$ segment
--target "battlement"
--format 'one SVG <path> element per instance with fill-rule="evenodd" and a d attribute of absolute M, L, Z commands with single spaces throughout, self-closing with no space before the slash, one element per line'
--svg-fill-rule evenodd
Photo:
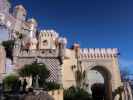
<path fill-rule="evenodd" d="M 50 37 L 53 38 L 51 37 L 58 38 L 59 34 L 55 31 L 53 30 L 41 30 L 40 33 L 40 37 Z"/>
<path fill-rule="evenodd" d="M 22 57 L 26 58 L 25 57 L 29 58 L 38 57 L 43 57 L 41 58 L 46 57 L 58 57 L 58 50 L 54 49 L 48 50 L 50 49 L 45 49 L 47 50 L 34 50 L 26 51 L 24 50 L 20 51 L 18 55 L 13 55 L 15 56 Z"/>
<path fill-rule="evenodd" d="M 79 58 L 82 59 L 99 59 L 97 58 L 103 59 L 115 57 L 119 54 L 117 53 L 119 53 L 117 48 L 82 48 L 84 49 L 80 49 L 80 54 Z"/>

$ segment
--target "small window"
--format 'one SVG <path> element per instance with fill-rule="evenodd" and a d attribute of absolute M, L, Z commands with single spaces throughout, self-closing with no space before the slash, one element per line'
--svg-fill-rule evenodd
<path fill-rule="evenodd" d="M 47 46 L 48 45 L 48 41 L 46 40 L 43 41 L 43 46 Z"/>

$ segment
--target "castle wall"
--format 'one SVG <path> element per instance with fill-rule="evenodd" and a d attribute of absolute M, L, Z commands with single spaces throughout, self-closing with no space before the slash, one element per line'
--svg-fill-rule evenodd
<path fill-rule="evenodd" d="M 120 72 L 118 63 L 118 59 L 117 57 L 118 53 L 117 49 L 113 48 L 115 49 L 108 48 L 110 49 L 100 48 L 102 49 L 96 48 L 92 48 L 88 49 L 80 49 L 79 58 L 79 60 L 81 63 L 82 68 L 87 72 L 93 68 L 93 67 L 97 66 L 101 66 L 108 70 L 111 75 L 112 87 L 113 91 L 118 88 L 118 87 L 122 85 L 120 76 Z M 72 55 L 76 55 L 75 54 L 73 50 L 71 50 L 68 52 L 72 51 L 71 52 L 70 56 L 71 55 L 68 59 L 64 59 L 63 70 L 63 84 L 65 88 L 67 88 L 75 84 L 74 74 L 73 73 L 71 67 L 73 65 L 77 65 L 76 62 L 76 58 Z M 103 77 L 105 77 L 104 75 Z"/>
<path fill-rule="evenodd" d="M 38 50 L 32 50 L 28 52 L 26 51 L 22 51 L 18 52 L 18 55 L 17 52 L 14 51 L 14 59 L 15 69 L 19 69 L 23 67 L 23 66 L 27 64 L 31 64 L 35 61 L 37 60 L 38 63 L 41 63 L 46 64 L 46 65 L 50 71 L 51 74 L 50 75 L 49 79 L 47 80 L 52 81 L 59 83 L 61 83 L 61 67 L 60 62 L 58 56 L 58 51 L 56 50 L 44 50 L 38 51 L 40 50 L 36 51 Z"/>
<path fill-rule="evenodd" d="M 74 73 L 72 69 L 73 64 L 74 65 L 77 65 L 77 60 L 75 58 L 75 54 L 74 50 L 68 49 L 67 48 L 66 53 L 63 63 L 62 68 L 62 74 L 63 78 L 62 76 L 63 86 L 65 88 L 69 88 L 71 86 L 75 86 L 75 78 Z"/>
<path fill-rule="evenodd" d="M 5 72 L 6 59 L 6 55 L 4 47 L 0 46 L 0 79 L 3 78 L 2 76 Z"/>

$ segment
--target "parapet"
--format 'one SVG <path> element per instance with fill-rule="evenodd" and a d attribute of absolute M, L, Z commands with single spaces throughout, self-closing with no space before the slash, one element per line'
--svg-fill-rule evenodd
<path fill-rule="evenodd" d="M 17 56 L 17 54 L 13 56 L 16 56 L 22 58 L 31 58 L 38 57 L 42 58 L 49 57 L 58 57 L 58 50 L 51 49 L 48 49 L 44 50 L 32 50 L 28 51 L 24 50 L 21 50 Z"/>
<path fill-rule="evenodd" d="M 80 53 L 79 58 L 82 59 L 98 59 L 98 58 L 102 59 L 103 57 L 103 59 L 117 57 L 117 56 L 119 53 L 117 48 L 83 48 L 85 49 L 80 49 Z"/>
<path fill-rule="evenodd" d="M 58 38 L 59 34 L 55 31 L 51 29 L 52 30 L 41 30 L 40 33 L 40 37 L 45 37 Z"/>

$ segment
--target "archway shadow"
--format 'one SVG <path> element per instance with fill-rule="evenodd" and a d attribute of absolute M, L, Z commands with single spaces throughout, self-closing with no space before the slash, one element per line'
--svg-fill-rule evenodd
<path fill-rule="evenodd" d="M 90 70 L 94 70 L 98 72 L 103 76 L 104 80 L 104 84 L 97 84 L 97 83 L 92 86 L 93 97 L 94 95 L 97 97 L 95 98 L 94 96 L 93 99 L 96 100 L 112 100 L 113 99 L 112 94 L 112 83 L 111 79 L 112 77 L 111 73 L 106 67 L 102 66 L 98 66 L 100 65 L 96 66 L 95 66 L 90 69 Z M 94 94 L 95 91 L 97 93 Z M 94 90 L 95 89 L 97 90 Z"/>

